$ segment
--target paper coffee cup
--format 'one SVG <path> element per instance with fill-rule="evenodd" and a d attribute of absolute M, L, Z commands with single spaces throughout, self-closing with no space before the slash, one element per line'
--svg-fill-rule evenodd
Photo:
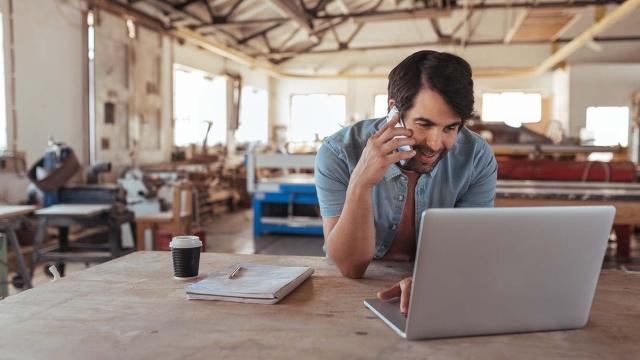
<path fill-rule="evenodd" d="M 174 278 L 180 280 L 187 280 L 196 278 L 198 274 L 199 270 L 200 251 L 202 246 L 202 241 L 196 236 L 177 236 L 172 239 L 170 244 L 173 262 Z"/>

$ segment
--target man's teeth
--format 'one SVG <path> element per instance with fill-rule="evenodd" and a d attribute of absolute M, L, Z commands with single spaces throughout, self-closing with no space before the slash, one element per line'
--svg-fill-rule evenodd
<path fill-rule="evenodd" d="M 428 157 L 433 157 L 437 155 L 439 153 L 426 153 L 422 151 L 420 151 L 421 154 Z"/>

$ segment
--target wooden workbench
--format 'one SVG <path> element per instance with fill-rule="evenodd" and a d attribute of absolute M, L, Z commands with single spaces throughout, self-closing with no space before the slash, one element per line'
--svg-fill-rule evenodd
<path fill-rule="evenodd" d="M 363 306 L 362 301 L 407 274 L 409 264 L 376 262 L 370 266 L 365 280 L 344 279 L 324 258 L 202 253 L 201 274 L 224 268 L 236 262 L 251 262 L 313 266 L 317 272 L 278 305 L 267 305 L 185 300 L 184 283 L 172 279 L 170 254 L 166 252 L 137 252 L 0 301 L 0 357 L 14 359 L 61 359 L 84 358 L 212 359 L 319 358 L 357 359 L 362 358 L 427 358 L 431 359 L 452 358 L 518 359 L 563 358 L 636 359 L 640 351 L 640 275 L 626 274 L 620 271 L 606 271 L 601 276 L 588 327 L 580 330 L 409 342 L 402 339 Z"/>
<path fill-rule="evenodd" d="M 37 207 L 30 205 L 0 205 L 0 219 L 10 219 L 31 214 Z"/>
<path fill-rule="evenodd" d="M 23 287 L 28 288 L 32 288 L 31 275 L 27 269 L 21 250 L 19 242 L 15 231 L 19 228 L 24 216 L 28 215 L 33 212 L 36 208 L 35 206 L 26 205 L 4 205 L 0 207 L 0 231 L 6 234 L 8 242 L 13 249 L 14 254 L 18 266 L 17 270 Z M 4 281 L 4 275 L 0 277 L 0 281 Z"/>
<path fill-rule="evenodd" d="M 38 262 L 53 261 L 57 262 L 59 272 L 64 276 L 64 264 L 69 261 L 91 263 L 108 261 L 121 255 L 121 224 L 133 222 L 133 213 L 127 211 L 116 213 L 113 204 L 58 204 L 35 211 L 35 215 L 38 219 L 38 227 L 35 235 L 32 255 L 30 273 L 32 277 Z M 81 246 L 77 244 L 69 244 L 69 229 L 72 225 L 87 228 L 108 226 L 108 243 L 88 246 Z M 45 233 L 48 227 L 54 227 L 58 229 L 58 239 L 59 245 L 51 248 L 42 248 Z"/>

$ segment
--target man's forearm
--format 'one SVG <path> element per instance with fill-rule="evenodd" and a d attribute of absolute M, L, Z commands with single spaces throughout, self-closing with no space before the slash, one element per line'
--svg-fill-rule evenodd
<path fill-rule="evenodd" d="M 340 218 L 329 235 L 327 243 L 328 254 L 345 276 L 353 278 L 358 278 L 362 277 L 375 252 L 375 233 L 373 215 L 371 189 L 367 187 L 361 187 L 351 183 L 348 189 L 345 204 Z"/>

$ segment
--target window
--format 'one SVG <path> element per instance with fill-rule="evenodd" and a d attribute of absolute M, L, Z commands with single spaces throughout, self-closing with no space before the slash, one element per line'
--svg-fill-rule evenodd
<path fill-rule="evenodd" d="M 236 132 L 236 138 L 237 142 L 261 142 L 264 144 L 268 143 L 268 94 L 266 90 L 247 86 L 241 90 L 240 111 L 240 125 Z"/>
<path fill-rule="evenodd" d="M 179 65 L 174 65 L 174 115 L 175 119 L 174 130 L 174 144 L 178 146 L 187 146 L 191 144 L 202 144 L 210 122 L 213 123 L 207 139 L 207 145 L 226 144 L 227 126 L 227 103 L 226 78 L 219 76 L 213 76 L 204 72 Z"/>
<path fill-rule="evenodd" d="M 346 112 L 346 99 L 344 95 L 314 94 L 308 95 L 293 95 L 291 101 L 291 120 L 289 132 L 289 140 L 294 142 L 305 141 L 314 141 L 317 136 L 320 140 L 339 130 L 345 122 Z"/>
<path fill-rule="evenodd" d="M 4 46 L 3 41 L 4 37 L 3 28 L 3 21 L 2 14 L 0 14 L 0 49 L 3 49 L 0 52 L 0 151 L 7 150 L 8 140 L 7 121 L 6 114 L 5 82 L 4 59 Z"/>
<path fill-rule="evenodd" d="M 500 93 L 484 93 L 482 97 L 482 121 L 487 122 L 503 122 L 508 125 L 514 127 L 519 127 L 524 123 L 535 123 L 541 121 L 542 101 L 541 94 L 533 93 L 511 92 L 504 92 Z"/>
<path fill-rule="evenodd" d="M 388 102 L 388 95 L 386 94 L 379 94 L 374 96 L 374 118 L 378 118 L 385 117 L 387 114 Z"/>
<path fill-rule="evenodd" d="M 97 163 L 96 139 L 96 116 L 95 79 L 95 12 L 91 9 L 87 14 L 87 42 L 88 78 L 88 107 L 89 151 L 89 164 L 93 165 Z"/>
<path fill-rule="evenodd" d="M 624 147 L 628 146 L 629 122 L 629 107 L 588 107 L 586 113 L 586 129 L 589 136 L 593 141 L 593 145 L 600 146 L 611 146 L 620 145 Z"/>

